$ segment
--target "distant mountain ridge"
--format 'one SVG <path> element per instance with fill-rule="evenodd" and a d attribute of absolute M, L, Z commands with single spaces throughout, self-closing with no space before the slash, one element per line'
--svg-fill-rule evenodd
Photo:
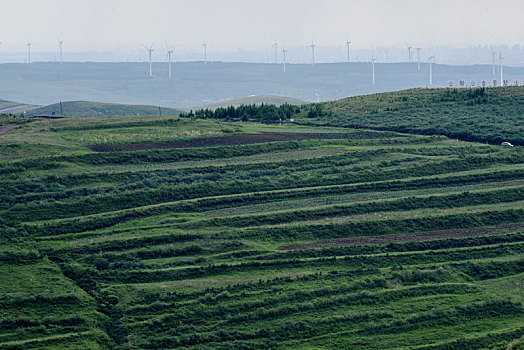
<path fill-rule="evenodd" d="M 273 95 L 286 96 L 310 102 L 329 101 L 354 96 L 429 86 L 429 67 L 424 63 L 418 71 L 416 63 L 376 63 L 376 85 L 372 85 L 372 70 L 370 62 L 326 63 L 313 65 L 301 64 L 289 64 L 285 73 L 281 64 L 224 62 L 210 62 L 206 65 L 202 62 L 173 62 L 173 80 L 168 80 L 168 64 L 160 62 L 153 62 L 153 76 L 149 78 L 149 65 L 145 62 L 126 63 L 90 62 L 81 63 L 69 62 L 60 63 L 48 62 L 37 62 L 30 64 L 0 64 L 0 95 L 4 100 L 23 101 L 32 105 L 45 105 L 61 101 L 77 101 L 81 100 L 128 104 L 139 104 L 177 108 L 191 108 L 219 102 L 225 99 L 254 95 L 261 96 Z M 492 75 L 492 65 L 456 66 L 433 64 L 433 87 L 447 87 L 451 80 L 457 87 L 462 80 L 468 87 L 474 80 L 477 85 L 484 81 L 489 85 L 499 77 Z M 505 66 L 504 77 L 512 86 L 515 80 L 524 83 L 524 67 Z"/>

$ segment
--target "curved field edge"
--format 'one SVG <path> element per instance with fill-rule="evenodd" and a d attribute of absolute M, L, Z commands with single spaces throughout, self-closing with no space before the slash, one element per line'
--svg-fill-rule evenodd
<path fill-rule="evenodd" d="M 110 122 L 112 131 L 131 127 L 142 141 L 154 142 L 177 129 L 198 147 L 134 151 L 91 152 L 86 141 L 74 140 L 72 132 L 98 132 L 108 120 L 88 125 L 85 120 L 58 120 L 33 122 L 12 131 L 2 141 L 2 183 L 0 269 L 3 282 L 0 286 L 0 348 L 82 348 L 91 349 L 120 348 L 354 348 L 489 348 L 506 346 L 522 339 L 524 263 L 522 150 L 431 137 L 357 131 L 352 141 L 347 129 L 322 129 L 317 133 L 311 128 L 184 120 L 164 123 L 161 118 L 124 117 Z M 230 136 L 264 132 L 315 135 L 306 140 L 264 140 L 258 144 L 202 146 L 201 126 L 206 131 L 235 130 Z M 139 127 L 141 122 L 159 128 L 158 135 L 149 134 L 151 126 Z"/>

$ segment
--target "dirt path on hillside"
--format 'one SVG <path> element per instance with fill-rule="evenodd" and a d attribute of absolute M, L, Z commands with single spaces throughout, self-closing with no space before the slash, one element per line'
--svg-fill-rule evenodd
<path fill-rule="evenodd" d="M 313 243 L 280 246 L 278 249 L 283 250 L 289 250 L 315 248 L 324 248 L 340 246 L 347 246 L 373 244 L 378 244 L 399 243 L 413 241 L 423 241 L 453 238 L 464 238 L 489 235 L 499 235 L 516 232 L 520 233 L 524 233 L 524 223 L 509 224 L 489 227 L 481 227 L 462 229 L 443 230 L 418 232 L 406 234 L 396 234 L 373 236 L 350 237 L 346 238 L 325 240 Z"/>
<path fill-rule="evenodd" d="M 18 124 L 16 125 L 8 125 L 1 127 L 0 128 L 0 136 L 6 134 L 13 129 L 19 126 Z"/>
<path fill-rule="evenodd" d="M 39 106 L 35 105 L 21 104 L 22 105 L 18 105 L 2 109 L 0 109 L 0 114 L 5 114 L 22 112 Z"/>

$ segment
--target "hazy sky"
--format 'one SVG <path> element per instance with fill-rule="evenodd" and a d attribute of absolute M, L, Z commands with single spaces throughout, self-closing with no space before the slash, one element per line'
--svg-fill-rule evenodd
<path fill-rule="evenodd" d="M 319 45 L 344 45 L 347 33 L 355 46 L 370 46 L 443 45 L 459 46 L 499 44 L 524 44 L 524 0 L 169 0 L 0 0 L 0 32 L 1 50 L 14 52 L 24 50 L 27 41 L 31 41 L 34 48 L 42 50 L 56 50 L 58 37 L 63 39 L 69 50 L 110 50 L 114 48 L 140 48 L 144 42 L 164 46 L 164 40 L 180 47 L 198 46 L 206 39 L 210 46 L 226 50 L 239 47 L 252 48 L 269 47 L 275 40 L 288 46 L 308 44 L 312 39 Z"/>

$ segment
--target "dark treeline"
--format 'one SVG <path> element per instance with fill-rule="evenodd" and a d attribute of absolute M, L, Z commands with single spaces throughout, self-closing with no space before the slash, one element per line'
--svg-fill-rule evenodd
<path fill-rule="evenodd" d="M 221 107 L 214 110 L 208 108 L 204 109 L 192 110 L 188 113 L 181 113 L 179 117 L 186 118 L 190 118 L 195 117 L 201 119 L 209 118 L 225 120 L 241 120 L 245 121 L 249 120 L 266 121 L 278 121 L 289 120 L 295 115 L 301 112 L 302 108 L 298 106 L 287 104 L 285 104 L 278 106 L 271 104 L 265 104 L 257 105 L 253 104 L 251 105 L 243 105 L 236 107 L 232 106 L 226 107 Z M 318 110 L 319 114 L 314 116 L 319 116 L 322 110 Z"/>

